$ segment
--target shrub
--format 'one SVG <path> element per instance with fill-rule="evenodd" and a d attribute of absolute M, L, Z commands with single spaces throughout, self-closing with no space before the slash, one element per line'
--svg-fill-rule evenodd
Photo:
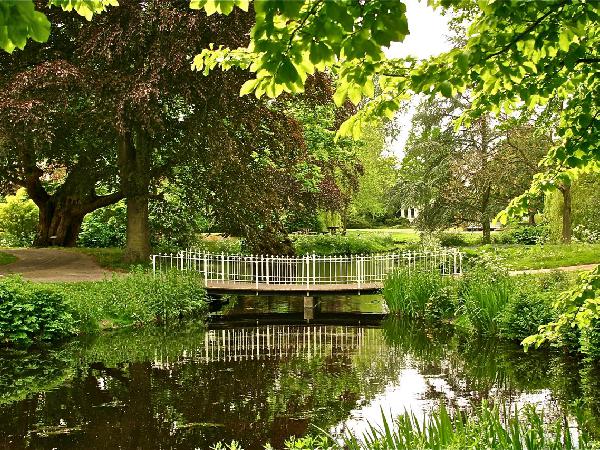
<path fill-rule="evenodd" d="M 445 277 L 436 271 L 412 271 L 407 268 L 401 268 L 389 273 L 384 282 L 383 295 L 389 312 L 409 317 L 415 317 L 431 319 L 437 319 L 450 316 L 454 309 L 454 291 L 449 277 Z"/>
<path fill-rule="evenodd" d="M 548 241 L 550 233 L 548 226 L 542 225 L 535 226 L 518 226 L 504 230 L 494 235 L 493 240 L 495 243 L 504 244 L 516 244 L 529 245 L 542 244 Z"/>
<path fill-rule="evenodd" d="M 590 229 L 583 225 L 577 225 L 573 230 L 573 236 L 579 241 L 592 244 L 596 243 L 600 243 L 600 230 L 594 230 Z"/>
<path fill-rule="evenodd" d="M 95 248 L 124 247 L 126 238 L 126 208 L 124 202 L 120 202 L 114 205 L 96 210 L 89 214 L 85 217 L 79 237 L 78 242 L 79 246 Z"/>
<path fill-rule="evenodd" d="M 19 277 L 9 277 L 0 280 L 0 343 L 4 345 L 28 345 L 39 342 L 55 340 L 66 337 L 74 332 L 74 320 L 69 311 L 63 295 L 48 289 L 40 288 L 25 282 Z"/>
<path fill-rule="evenodd" d="M 543 292 L 536 292 L 531 289 L 526 290 L 518 290 L 510 299 L 499 319 L 499 327 L 501 335 L 506 338 L 516 340 L 522 340 L 528 336 L 537 333 L 539 326 L 550 322 L 554 317 L 553 309 L 551 305 L 551 295 Z"/>
<path fill-rule="evenodd" d="M 7 196 L 4 203 L 0 202 L 0 231 L 2 235 L 0 239 L 0 245 L 7 246 L 30 246 L 33 242 L 35 235 L 38 222 L 38 209 L 32 200 L 28 199 L 24 188 L 20 188 L 14 196 Z"/>
<path fill-rule="evenodd" d="M 592 321 L 590 326 L 582 331 L 580 340 L 581 346 L 581 351 L 586 355 L 595 360 L 600 360 L 600 320 L 596 319 Z"/>
<path fill-rule="evenodd" d="M 463 234 L 458 232 L 440 232 L 435 234 L 441 246 L 446 247 L 455 247 L 466 246 L 470 245 Z"/>
<path fill-rule="evenodd" d="M 464 318 L 462 323 L 478 333 L 494 335 L 499 334 L 499 324 L 500 316 L 509 301 L 513 283 L 506 271 L 496 267 L 489 267 L 489 264 L 485 263 L 473 266 L 460 280 L 458 296 L 460 305 L 460 310 Z"/>

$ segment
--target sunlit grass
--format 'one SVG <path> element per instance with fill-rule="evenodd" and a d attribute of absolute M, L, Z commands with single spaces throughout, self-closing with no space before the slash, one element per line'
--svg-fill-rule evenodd
<path fill-rule="evenodd" d="M 490 253 L 498 256 L 509 269 L 515 270 L 538 269 L 546 268 L 551 269 L 566 266 L 570 266 L 600 263 L 600 244 L 571 243 L 573 244 L 555 244 L 533 245 L 529 246 L 525 245 L 507 245 L 485 246 L 474 248 L 467 251 L 470 254 Z"/>
<path fill-rule="evenodd" d="M 2 252 L 0 252 L 0 265 L 5 265 L 10 264 L 16 261 L 18 259 L 13 255 L 8 253 Z"/>

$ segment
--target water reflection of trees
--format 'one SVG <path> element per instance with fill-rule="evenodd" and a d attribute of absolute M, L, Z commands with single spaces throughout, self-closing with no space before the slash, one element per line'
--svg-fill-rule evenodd
<path fill-rule="evenodd" d="M 57 351 L 1 356 L 0 390 L 5 404 L 0 407 L 0 447 L 63 448 L 205 448 L 219 440 L 241 439 L 248 448 L 257 448 L 267 440 L 278 446 L 286 437 L 314 431 L 314 426 L 326 429 L 347 418 L 351 411 L 369 402 L 393 382 L 406 367 L 415 367 L 426 379 L 441 378 L 447 384 L 442 388 L 432 384 L 425 394 L 426 399 L 449 402 L 457 407 L 458 398 L 466 398 L 473 403 L 489 398 L 510 402 L 521 394 L 549 388 L 559 403 L 566 409 L 577 403 L 586 403 L 590 422 L 600 415 L 598 372 L 589 365 L 562 355 L 541 352 L 523 353 L 519 347 L 496 341 L 467 340 L 449 328 L 395 320 L 386 321 L 382 330 L 357 327 L 257 327 L 231 330 L 229 334 L 191 326 L 166 333 L 158 328 L 121 332 L 69 344 Z"/>
<path fill-rule="evenodd" d="M 572 355 L 544 350 L 524 352 L 518 344 L 497 339 L 471 337 L 454 331 L 452 327 L 404 320 L 399 318 L 393 318 L 384 322 L 383 327 L 385 337 L 390 346 L 400 348 L 412 357 L 420 372 L 443 377 L 453 395 L 444 395 L 431 389 L 427 394 L 430 399 L 441 399 L 454 408 L 464 407 L 466 403 L 472 406 L 479 404 L 483 399 L 509 406 L 520 406 L 526 394 L 538 394 L 538 400 L 546 399 L 544 404 L 550 415 L 565 412 L 574 414 L 582 405 L 590 417 L 600 418 L 600 409 L 594 410 L 594 405 L 600 405 L 595 399 L 600 391 L 590 387 L 592 377 L 585 378 L 586 373 L 600 374 L 591 364 Z M 600 381 L 595 388 L 600 390 Z M 535 396 L 528 399 L 535 402 Z"/>

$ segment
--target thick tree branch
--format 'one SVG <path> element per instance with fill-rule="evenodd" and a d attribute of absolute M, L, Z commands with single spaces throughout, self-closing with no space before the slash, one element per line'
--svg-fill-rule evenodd
<path fill-rule="evenodd" d="M 102 196 L 98 196 L 91 201 L 81 206 L 81 213 L 85 214 L 89 213 L 97 209 L 116 203 L 124 198 L 123 192 L 119 191 L 114 193 Z"/>

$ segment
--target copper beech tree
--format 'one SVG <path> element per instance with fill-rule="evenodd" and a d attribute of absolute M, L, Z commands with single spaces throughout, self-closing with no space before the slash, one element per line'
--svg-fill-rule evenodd
<path fill-rule="evenodd" d="M 208 76 L 190 70 L 191 55 L 215 41 L 233 47 L 245 45 L 255 16 L 238 9 L 228 16 L 214 15 L 209 17 L 203 12 L 191 10 L 186 2 L 171 0 L 138 1 L 127 0 L 88 21 L 77 15 L 52 8 L 46 15 L 55 26 L 47 44 L 30 42 L 23 51 L 0 55 L 0 84 L 2 117 L 0 124 L 0 150 L 8 182 L 25 187 L 40 209 L 40 222 L 36 245 L 74 245 L 81 222 L 86 213 L 124 198 L 127 205 L 127 260 L 144 260 L 149 253 L 148 203 L 156 183 L 182 172 L 176 168 L 193 166 L 196 170 L 193 183 L 204 192 L 207 203 L 232 231 L 242 231 L 245 235 L 260 234 L 262 238 L 251 238 L 258 250 L 260 241 L 270 242 L 265 236 L 283 235 L 281 222 L 292 209 L 314 209 L 309 205 L 314 197 L 307 195 L 295 170 L 307 153 L 298 123 L 264 100 L 238 97 L 240 86 L 251 76 L 244 70 L 215 71 Z M 64 176 L 51 180 L 57 170 L 64 171 Z M 276 251 L 274 242 L 269 250 Z"/>

